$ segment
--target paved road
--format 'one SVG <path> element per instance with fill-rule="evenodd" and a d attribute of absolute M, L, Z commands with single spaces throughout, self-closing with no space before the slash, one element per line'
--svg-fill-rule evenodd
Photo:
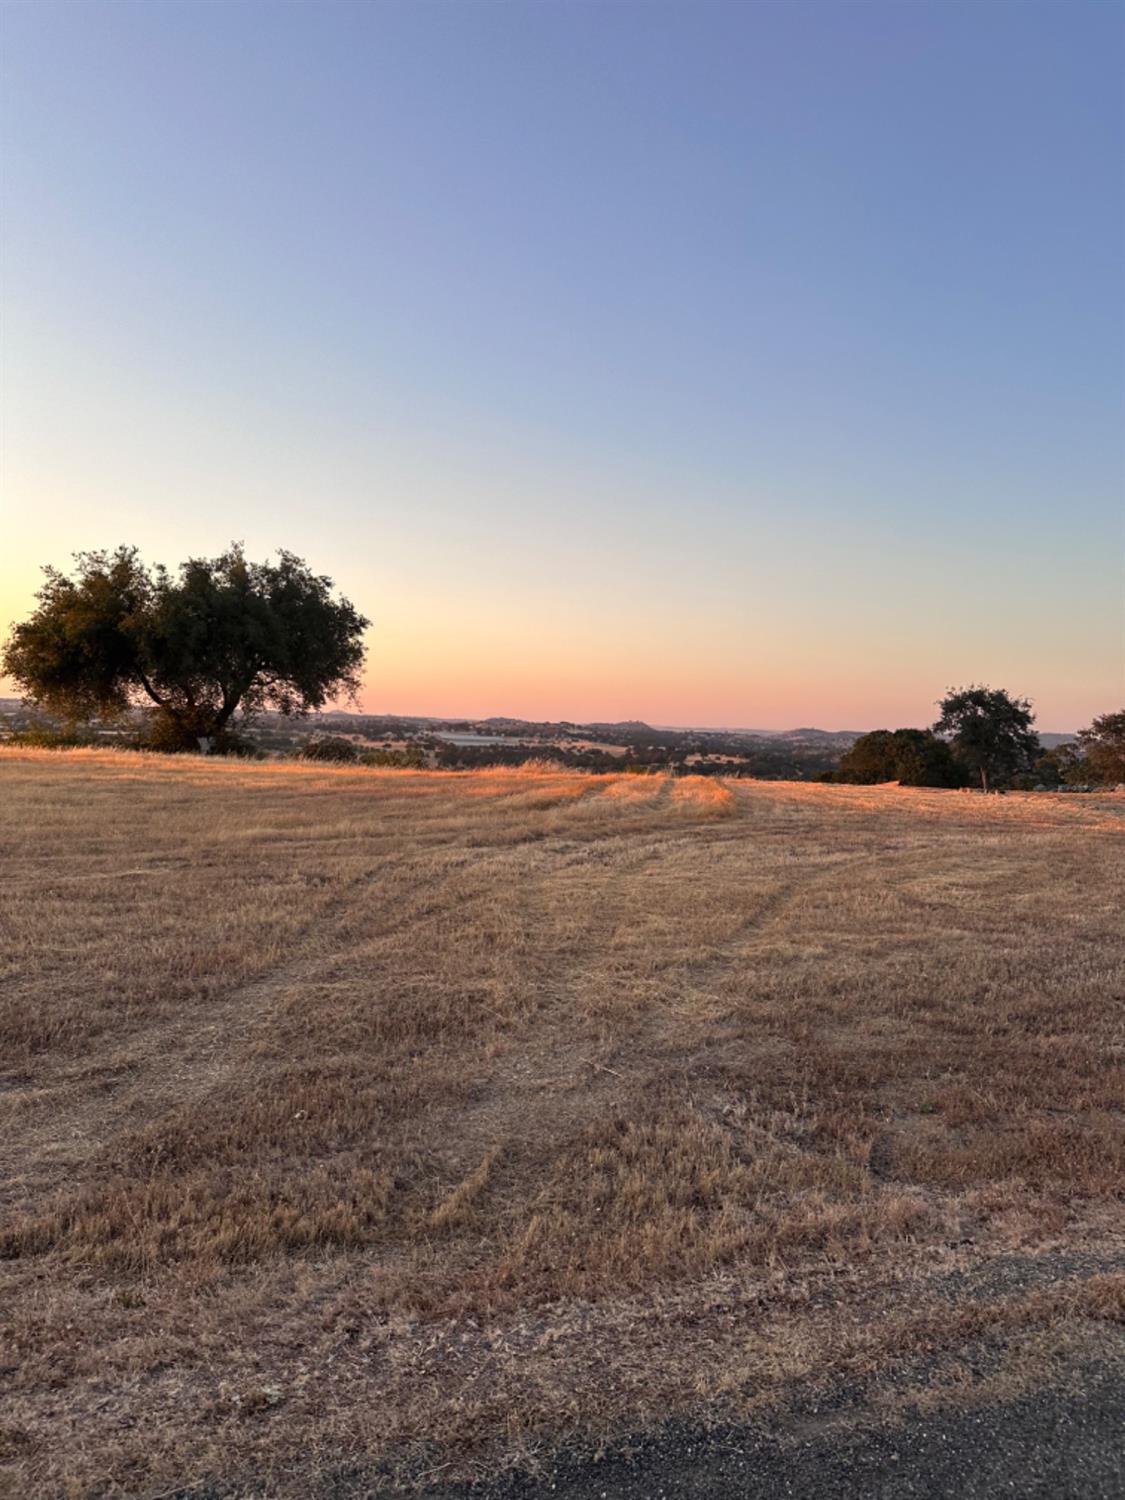
<path fill-rule="evenodd" d="M 516 1474 L 470 1484 L 440 1484 L 412 1493 L 414 1500 L 704 1500 L 1125 1500 L 1125 1359 L 1111 1357 L 1081 1370 L 1081 1385 L 1045 1390 L 1004 1402 L 922 1414 L 876 1425 L 850 1400 L 788 1414 L 775 1429 L 743 1427 L 709 1430 L 673 1423 L 657 1434 L 636 1439 L 599 1460 L 577 1452 L 562 1456 L 536 1477 Z M 403 1500 L 403 1490 L 391 1490 L 371 1471 L 351 1469 L 309 1479 L 307 1500 Z M 237 1484 L 163 1492 L 161 1500 L 268 1500 L 269 1490 Z"/>
<path fill-rule="evenodd" d="M 488 1484 L 439 1487 L 426 1492 L 426 1500 L 528 1500 L 542 1496 L 563 1500 L 784 1500 L 999 1500 L 1122 1500 L 1125 1495 L 1125 1381 L 1120 1370 L 1103 1370 L 1088 1378 L 1083 1396 L 1049 1391 L 996 1405 L 908 1418 L 904 1423 L 863 1430 L 826 1430 L 794 1442 L 738 1429 L 707 1433 L 674 1427 L 635 1445 L 631 1456 L 613 1455 L 599 1462 L 578 1458 L 563 1462 L 550 1474 L 532 1479 L 516 1476 Z M 338 1490 L 331 1500 L 361 1500 L 363 1488 Z"/>

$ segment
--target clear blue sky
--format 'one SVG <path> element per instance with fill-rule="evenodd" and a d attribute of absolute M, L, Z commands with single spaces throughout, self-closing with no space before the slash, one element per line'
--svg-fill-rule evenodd
<path fill-rule="evenodd" d="M 767 725 L 925 723 L 946 684 L 982 679 L 1034 697 L 1043 729 L 1070 729 L 1125 699 L 1125 112 L 1125 7 L 1106 3 L 620 3 L 92 3 L 7 5 L 2 9 L 3 439 L 0 629 L 30 608 L 39 564 L 126 539 L 168 563 L 242 538 L 254 554 L 288 545 L 331 574 L 374 620 L 365 706 L 382 710 Z"/>

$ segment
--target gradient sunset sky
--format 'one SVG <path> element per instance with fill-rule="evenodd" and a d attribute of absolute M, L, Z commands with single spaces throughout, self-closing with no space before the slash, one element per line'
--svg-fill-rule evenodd
<path fill-rule="evenodd" d="M 923 724 L 946 685 L 982 680 L 1034 698 L 1041 729 L 1071 730 L 1125 701 L 1125 116 L 1125 10 L 1113 3 L 859 3 L 314 3 L 36 3 L 2 8 L 2 417 L 0 632 L 31 609 L 40 565 L 125 540 L 169 564 L 242 538 L 252 556 L 288 546 L 330 576 L 373 620 L 364 708 L 381 711 L 778 727 Z"/>

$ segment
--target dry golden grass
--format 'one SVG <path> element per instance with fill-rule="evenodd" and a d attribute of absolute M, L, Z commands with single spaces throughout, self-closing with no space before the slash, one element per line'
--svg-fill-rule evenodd
<path fill-rule="evenodd" d="M 307 1495 L 330 1470 L 375 1464 L 397 1478 L 525 1457 L 563 1431 L 600 1432 L 682 1410 L 742 1411 L 805 1377 L 866 1369 L 999 1330 L 1072 1330 L 1121 1316 L 1125 946 L 1125 796 L 966 796 L 941 792 L 571 774 L 548 768 L 448 774 L 191 761 L 103 752 L 0 751 L 0 1288 L 4 1297 L 0 1471 L 28 1496 L 145 1495 L 187 1481 L 253 1475 L 265 1494 Z M 988 1268 L 1012 1253 L 1061 1267 L 1034 1295 L 988 1294 Z M 984 1287 L 952 1314 L 939 1277 L 956 1269 Z M 1076 1292 L 1064 1272 L 1075 1259 L 1101 1274 Z"/>

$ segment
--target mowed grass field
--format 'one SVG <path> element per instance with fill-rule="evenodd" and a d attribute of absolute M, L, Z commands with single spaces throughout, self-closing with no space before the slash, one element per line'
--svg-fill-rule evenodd
<path fill-rule="evenodd" d="M 446 775 L 10 749 L 0 756 L 0 1482 L 25 1497 L 149 1496 L 223 1482 L 248 1495 L 314 1496 L 359 1474 L 374 1486 L 462 1477 L 677 1415 L 739 1421 L 821 1381 L 874 1379 L 929 1361 L 942 1380 L 911 1399 L 961 1401 L 1031 1385 L 1109 1337 L 1122 1316 L 1125 923 L 1125 795 L 990 797 L 916 790 L 514 771 Z"/>

